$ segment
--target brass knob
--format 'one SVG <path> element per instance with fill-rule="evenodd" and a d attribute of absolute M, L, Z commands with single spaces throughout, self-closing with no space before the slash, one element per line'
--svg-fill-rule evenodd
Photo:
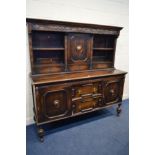
<path fill-rule="evenodd" d="M 94 94 L 95 93 L 97 93 L 97 88 L 95 86 L 93 89 Z"/>
<path fill-rule="evenodd" d="M 81 47 L 83 46 L 79 45 L 75 48 L 79 51 L 83 48 Z"/>
<path fill-rule="evenodd" d="M 99 102 L 103 101 L 101 100 L 103 99 L 99 98 Z"/>
<path fill-rule="evenodd" d="M 60 101 L 58 100 L 54 100 L 54 104 L 57 108 L 59 105 Z"/>
<path fill-rule="evenodd" d="M 78 93 L 78 95 L 81 95 L 81 90 L 79 88 Z"/>

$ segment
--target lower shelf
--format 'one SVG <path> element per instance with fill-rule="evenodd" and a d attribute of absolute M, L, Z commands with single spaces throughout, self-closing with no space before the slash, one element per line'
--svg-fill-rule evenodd
<path fill-rule="evenodd" d="M 53 73 L 64 72 L 65 70 L 65 65 L 63 63 L 59 64 L 53 63 L 54 64 L 47 63 L 49 64 L 35 64 L 33 67 L 33 74 L 42 74 Z"/>

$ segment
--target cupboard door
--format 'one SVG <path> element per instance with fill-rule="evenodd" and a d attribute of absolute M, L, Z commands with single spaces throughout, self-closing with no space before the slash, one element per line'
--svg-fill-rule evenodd
<path fill-rule="evenodd" d="M 123 88 L 124 83 L 124 79 L 118 79 L 114 80 L 109 80 L 105 82 L 104 95 L 105 106 L 106 105 L 116 103 L 121 101 L 122 100 Z"/>
<path fill-rule="evenodd" d="M 38 117 L 40 122 L 50 120 L 57 119 L 65 116 L 68 115 L 70 107 L 69 104 L 68 99 L 69 101 L 68 95 L 68 91 L 66 87 L 65 86 L 57 85 L 55 86 L 48 86 L 38 87 L 38 103 L 37 103 L 40 109 L 38 112 Z"/>
<path fill-rule="evenodd" d="M 92 51 L 92 36 L 89 34 L 81 34 L 72 33 L 68 34 L 68 40 L 67 49 L 68 53 L 67 57 L 68 61 L 68 67 L 70 71 L 81 70 L 85 70 L 89 69 L 90 64 L 90 60 Z"/>

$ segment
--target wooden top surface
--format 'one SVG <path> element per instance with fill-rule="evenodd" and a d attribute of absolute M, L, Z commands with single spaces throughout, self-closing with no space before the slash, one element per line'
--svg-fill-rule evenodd
<path fill-rule="evenodd" d="M 85 23 L 67 22 L 69 21 L 60 21 L 50 20 L 42 19 L 26 18 L 26 22 L 28 23 L 39 24 L 55 24 L 67 26 L 70 25 L 68 26 L 77 27 L 77 26 L 80 27 L 94 28 L 98 29 L 96 28 L 102 29 L 106 29 L 111 30 L 111 29 L 115 30 L 113 29 L 120 31 L 123 27 L 114 26 L 102 25 L 97 24 Z"/>
<path fill-rule="evenodd" d="M 110 76 L 113 76 L 122 74 L 126 74 L 127 72 L 122 71 L 115 69 L 109 69 L 107 70 L 93 70 L 82 72 L 75 72 L 73 73 L 65 72 L 57 74 L 43 75 L 31 75 L 32 79 L 32 83 L 35 84 L 43 84 L 47 83 L 62 82 L 77 80 L 87 79 L 94 78 Z"/>

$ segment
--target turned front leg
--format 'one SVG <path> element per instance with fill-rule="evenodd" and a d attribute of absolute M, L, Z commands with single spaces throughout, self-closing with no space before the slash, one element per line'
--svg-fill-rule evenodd
<path fill-rule="evenodd" d="M 45 141 L 44 140 L 44 129 L 42 128 L 38 128 L 38 135 L 40 139 L 41 142 Z"/>
<path fill-rule="evenodd" d="M 120 116 L 120 114 L 122 111 L 121 107 L 122 103 L 119 103 L 117 109 L 116 108 L 117 114 L 117 116 Z"/>

